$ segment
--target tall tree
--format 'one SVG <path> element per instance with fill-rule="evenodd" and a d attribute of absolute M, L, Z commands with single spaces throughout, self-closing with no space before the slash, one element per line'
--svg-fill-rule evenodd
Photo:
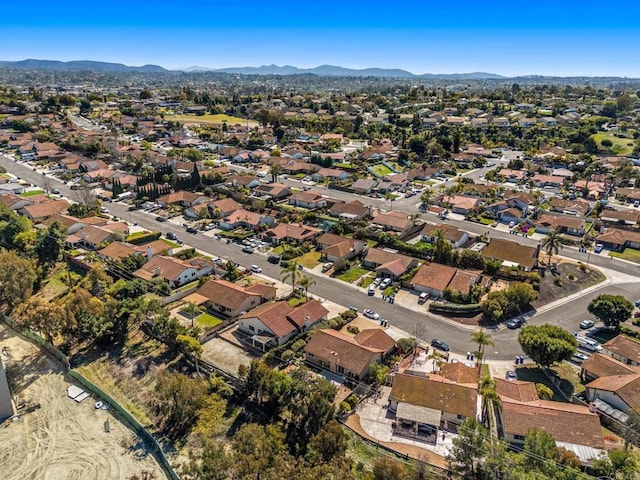
<path fill-rule="evenodd" d="M 556 230 L 549 230 L 544 238 L 541 243 L 541 246 L 545 251 L 549 257 L 549 264 L 551 264 L 553 255 L 557 255 L 562 248 L 561 238 L 559 234 Z"/>
<path fill-rule="evenodd" d="M 5 303 L 11 311 L 17 304 L 28 299 L 32 294 L 37 278 L 36 270 L 32 261 L 21 257 L 12 251 L 2 250 L 0 252 L 0 279 L 0 301 Z"/>
<path fill-rule="evenodd" d="M 569 359 L 576 351 L 578 345 L 576 339 L 571 333 L 560 327 L 555 325 L 544 324 L 542 325 L 530 325 L 523 327 L 518 336 L 518 340 L 524 352 L 537 364 L 546 368 L 557 362 Z"/>
<path fill-rule="evenodd" d="M 465 478 L 475 479 L 478 467 L 485 454 L 487 445 L 485 439 L 488 434 L 487 430 L 478 422 L 474 419 L 470 418 L 463 421 L 458 430 L 458 436 L 452 440 L 453 445 L 447 456 L 448 465 L 451 470 Z"/>
<path fill-rule="evenodd" d="M 453 250 L 453 248 L 451 244 L 445 237 L 443 230 L 437 228 L 432 234 L 432 243 L 434 246 L 434 258 L 436 262 L 441 263 L 449 263 Z"/>
<path fill-rule="evenodd" d="M 37 332 L 43 335 L 48 343 L 52 345 L 56 337 L 65 331 L 70 329 L 74 320 L 72 315 L 62 306 L 57 303 L 47 301 L 41 298 L 32 297 L 27 301 L 19 306 L 15 314 L 16 319 L 20 324 L 29 329 Z"/>
<path fill-rule="evenodd" d="M 602 294 L 592 300 L 588 306 L 588 311 L 597 318 L 602 321 L 605 326 L 614 327 L 616 331 L 620 331 L 620 324 L 631 317 L 634 307 L 632 303 L 624 297 L 620 295 L 606 294 Z"/>
<path fill-rule="evenodd" d="M 193 302 L 188 302 L 184 308 L 184 312 L 186 313 L 189 318 L 191 322 L 191 327 L 193 330 L 194 326 L 194 320 L 197 315 L 202 312 L 202 308 Z"/>
<path fill-rule="evenodd" d="M 292 292 L 295 291 L 295 288 L 299 281 L 301 276 L 301 272 L 297 261 L 292 261 L 282 270 L 281 277 L 284 283 L 290 282 L 292 286 Z"/>
<path fill-rule="evenodd" d="M 308 299 L 308 291 L 309 287 L 315 284 L 315 280 L 308 276 L 304 275 L 303 275 L 299 282 L 299 285 L 304 288 L 305 295 L 305 299 Z"/>
<path fill-rule="evenodd" d="M 272 178 L 272 182 L 275 183 L 278 181 L 278 177 L 283 169 L 279 163 L 273 163 L 270 168 L 269 173 L 270 173 Z"/>
<path fill-rule="evenodd" d="M 481 330 L 472 332 L 471 337 L 472 342 L 478 345 L 478 351 L 477 351 L 480 363 L 481 365 L 484 359 L 485 347 L 494 345 L 490 335 L 483 329 L 479 329 Z"/>
<path fill-rule="evenodd" d="M 35 249 L 39 263 L 46 266 L 50 266 L 57 262 L 60 257 L 63 247 L 65 239 L 67 235 L 65 229 L 56 220 L 45 230 L 41 230 L 41 233 L 37 237 Z"/>

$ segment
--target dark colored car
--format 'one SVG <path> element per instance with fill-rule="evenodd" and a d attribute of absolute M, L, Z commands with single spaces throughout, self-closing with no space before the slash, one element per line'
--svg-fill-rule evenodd
<path fill-rule="evenodd" d="M 515 319 L 511 320 L 506 323 L 506 327 L 509 329 L 516 329 L 522 326 L 523 323 L 522 320 L 518 319 Z"/>
<path fill-rule="evenodd" d="M 279 263 L 281 259 L 280 256 L 276 255 L 270 255 L 268 258 L 268 262 L 273 264 L 277 264 Z"/>
<path fill-rule="evenodd" d="M 196 234 L 198 232 L 197 228 L 193 227 L 187 227 L 186 232 L 189 233 Z"/>
<path fill-rule="evenodd" d="M 156 221 L 160 222 L 164 222 L 168 219 L 162 216 L 156 216 L 155 219 Z"/>
<path fill-rule="evenodd" d="M 175 233 L 171 232 L 167 232 L 166 237 L 171 240 L 177 240 L 177 237 Z"/>
<path fill-rule="evenodd" d="M 450 349 L 449 345 L 445 342 L 441 340 L 437 339 L 433 339 L 431 342 L 431 346 L 435 348 L 443 351 L 448 352 Z"/>

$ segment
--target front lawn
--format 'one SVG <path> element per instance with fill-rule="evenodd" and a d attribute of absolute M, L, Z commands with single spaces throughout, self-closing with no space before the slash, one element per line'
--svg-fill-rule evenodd
<path fill-rule="evenodd" d="M 557 267 L 555 276 L 551 271 L 546 271 L 540 282 L 539 297 L 532 304 L 533 308 L 538 308 L 544 305 L 577 292 L 584 289 L 602 282 L 606 278 L 602 272 L 590 266 L 586 272 L 582 272 L 578 267 L 578 265 L 571 262 L 561 262 Z M 560 284 L 553 282 L 558 277 Z"/>
<path fill-rule="evenodd" d="M 44 190 L 43 190 L 37 189 L 39 190 L 33 190 L 25 192 L 20 195 L 22 197 L 28 197 L 43 194 L 44 192 Z"/>
<path fill-rule="evenodd" d="M 292 296 L 294 297 L 289 298 L 287 302 L 291 307 L 295 307 L 302 304 L 306 302 L 306 299 L 303 297 Z"/>
<path fill-rule="evenodd" d="M 625 248 L 624 252 L 611 252 L 608 254 L 612 257 L 618 258 L 632 262 L 636 263 L 640 263 L 640 250 L 637 250 L 629 248 Z"/>
<path fill-rule="evenodd" d="M 367 276 L 363 278 L 361 284 L 360 282 L 360 286 L 364 288 L 368 288 L 373 282 L 375 278 L 374 276 Z"/>
<path fill-rule="evenodd" d="M 360 266 L 357 266 L 337 276 L 337 278 L 348 283 L 352 283 L 357 280 L 361 277 L 369 272 L 369 271 Z"/>
<path fill-rule="evenodd" d="M 301 256 L 297 259 L 298 263 L 306 268 L 313 269 L 321 263 L 320 260 L 321 253 L 317 251 L 311 251 Z"/>
<path fill-rule="evenodd" d="M 166 245 L 172 248 L 179 248 L 180 246 L 180 245 L 167 239 L 163 239 L 165 238 L 161 239 Z"/>
<path fill-rule="evenodd" d="M 484 225 L 491 225 L 495 223 L 495 219 L 488 218 L 480 216 L 481 217 L 478 217 L 479 222 Z"/>

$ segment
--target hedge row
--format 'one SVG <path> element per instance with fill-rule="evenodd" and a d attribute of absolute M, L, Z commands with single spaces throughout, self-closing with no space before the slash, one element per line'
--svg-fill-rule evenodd
<path fill-rule="evenodd" d="M 159 239 L 161 235 L 161 232 L 156 231 L 146 234 L 138 236 L 131 236 L 127 238 L 127 242 L 136 245 L 143 245 L 154 241 Z"/>
<path fill-rule="evenodd" d="M 480 313 L 482 309 L 481 305 L 476 303 L 472 304 L 455 304 L 451 303 L 445 304 L 432 302 L 429 306 L 429 311 L 436 313 L 465 313 L 469 314 L 474 313 Z"/>

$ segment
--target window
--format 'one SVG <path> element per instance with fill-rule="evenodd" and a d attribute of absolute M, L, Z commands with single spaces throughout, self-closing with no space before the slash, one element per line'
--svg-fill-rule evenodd
<path fill-rule="evenodd" d="M 339 365 L 337 365 L 336 370 L 339 373 L 343 374 L 344 372 L 344 367 Z"/>
<path fill-rule="evenodd" d="M 457 419 L 459 420 L 463 420 L 465 418 L 461 415 L 457 415 Z"/>
<path fill-rule="evenodd" d="M 514 435 L 514 440 L 523 441 L 525 440 L 525 436 L 521 435 Z"/>
<path fill-rule="evenodd" d="M 253 332 L 254 331 L 256 330 L 254 328 L 251 324 L 250 326 L 249 324 L 248 329 Z"/>

